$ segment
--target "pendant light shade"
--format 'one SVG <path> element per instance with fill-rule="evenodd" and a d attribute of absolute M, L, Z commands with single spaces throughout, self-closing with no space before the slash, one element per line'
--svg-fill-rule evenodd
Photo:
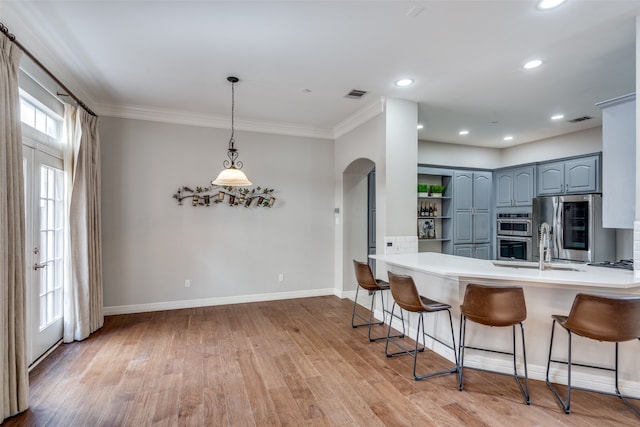
<path fill-rule="evenodd" d="M 235 102 L 234 85 L 240 80 L 236 77 L 230 76 L 226 79 L 232 84 L 232 100 L 231 135 L 227 155 L 229 159 L 222 162 L 225 169 L 221 171 L 216 179 L 212 181 L 212 185 L 225 186 L 248 186 L 252 185 L 244 173 L 240 170 L 243 165 L 241 161 L 237 161 L 238 155 L 238 151 L 235 147 L 234 132 L 234 112 Z"/>
<path fill-rule="evenodd" d="M 226 186 L 248 186 L 252 185 L 252 184 L 241 170 L 236 168 L 228 168 L 221 171 L 216 179 L 212 183 L 213 185 Z"/>

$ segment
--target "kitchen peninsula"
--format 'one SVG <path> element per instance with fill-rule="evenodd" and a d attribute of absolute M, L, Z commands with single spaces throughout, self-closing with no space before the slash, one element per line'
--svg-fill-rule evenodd
<path fill-rule="evenodd" d="M 377 260 L 379 277 L 385 279 L 386 271 L 413 276 L 420 294 L 450 304 L 454 318 L 454 327 L 459 327 L 460 305 L 463 299 L 466 285 L 470 283 L 498 285 L 521 285 L 524 290 L 527 308 L 527 318 L 524 323 L 528 371 L 531 379 L 544 380 L 551 332 L 552 314 L 568 314 L 576 294 L 585 293 L 614 296 L 627 295 L 640 295 L 640 281 L 635 280 L 633 271 L 598 267 L 575 263 L 553 263 L 550 269 L 539 271 L 537 263 L 510 262 L 483 260 L 438 253 L 426 252 L 420 253 L 369 256 Z M 640 395 L 640 369 L 635 356 L 640 350 L 640 344 L 637 340 L 620 344 L 620 386 L 622 391 L 632 395 Z M 579 337 L 574 337 L 573 344 L 574 361 L 587 361 L 600 366 L 614 366 L 614 346 L 610 343 L 599 343 Z M 488 345 L 497 350 L 508 350 L 511 345 L 511 328 L 505 328 L 503 333 L 467 326 L 467 338 L 479 345 Z M 574 366 L 572 376 L 574 385 L 612 391 L 613 375 Z M 472 366 L 508 372 L 513 369 L 510 360 L 498 354 L 470 353 L 464 357 Z M 450 336 L 446 319 L 434 316 L 425 320 L 426 328 L 444 340 Z M 560 350 L 566 351 L 566 334 L 563 330 L 555 336 L 554 357 L 561 355 Z M 552 382 L 566 384 L 566 369 L 552 366 L 550 377 Z M 453 361 L 453 353 L 435 341 L 426 345 L 436 352 Z M 411 317 L 408 322 L 410 330 L 416 321 Z M 523 372 L 522 359 L 518 359 L 519 371 Z M 394 319 L 394 328 L 401 328 L 401 324 Z"/>

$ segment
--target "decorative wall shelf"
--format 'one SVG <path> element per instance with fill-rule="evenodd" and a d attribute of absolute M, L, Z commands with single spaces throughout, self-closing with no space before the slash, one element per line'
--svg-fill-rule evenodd
<path fill-rule="evenodd" d="M 179 205 L 183 205 L 183 200 L 187 199 L 191 200 L 191 206 L 209 206 L 222 203 L 232 206 L 257 207 L 271 207 L 276 203 L 276 198 L 272 195 L 274 189 L 259 186 L 254 188 L 225 186 L 196 187 L 195 190 L 186 186 L 181 186 L 172 197 L 177 200 Z"/>

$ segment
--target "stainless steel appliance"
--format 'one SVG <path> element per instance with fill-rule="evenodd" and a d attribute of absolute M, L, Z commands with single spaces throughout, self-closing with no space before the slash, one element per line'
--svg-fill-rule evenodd
<path fill-rule="evenodd" d="M 497 218 L 497 234 L 505 236 L 532 236 L 532 229 L 531 214 L 527 212 L 528 213 L 498 213 Z"/>
<path fill-rule="evenodd" d="M 533 246 L 532 237 L 512 236 L 503 236 L 497 235 L 497 258 L 500 260 L 514 260 L 533 261 Z"/>
<path fill-rule="evenodd" d="M 545 222 L 551 226 L 551 250 L 552 258 L 582 262 L 595 262 L 615 259 L 615 230 L 602 228 L 602 197 L 598 194 L 539 197 L 533 199 L 533 207 L 532 226 L 535 231 L 536 243 L 539 239 L 539 232 L 541 224 Z M 534 243 L 533 248 L 534 261 L 539 259 L 539 248 Z"/>
<path fill-rule="evenodd" d="M 591 263 L 588 265 L 595 266 L 613 268 L 630 270 L 634 270 L 634 261 L 630 259 L 629 260 L 609 261 L 603 261 Z"/>
<path fill-rule="evenodd" d="M 501 260 L 518 260 L 531 261 L 533 258 L 533 251 L 532 228 L 531 213 L 499 213 L 497 216 L 497 258 Z"/>

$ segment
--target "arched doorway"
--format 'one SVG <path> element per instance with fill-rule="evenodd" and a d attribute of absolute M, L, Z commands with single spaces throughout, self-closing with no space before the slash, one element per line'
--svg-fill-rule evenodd
<path fill-rule="evenodd" d="M 375 163 L 369 159 L 361 158 L 349 164 L 343 172 L 343 204 L 343 292 L 355 291 L 356 287 L 352 259 L 363 260 L 368 260 L 368 254 L 375 250 L 375 175 L 370 174 L 375 170 Z"/>

